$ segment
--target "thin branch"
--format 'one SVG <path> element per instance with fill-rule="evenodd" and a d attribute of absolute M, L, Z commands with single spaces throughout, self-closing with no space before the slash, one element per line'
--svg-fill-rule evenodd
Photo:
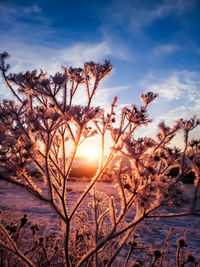
<path fill-rule="evenodd" d="M 73 209 L 71 213 L 70 218 L 70 220 L 78 208 L 81 204 L 83 200 L 84 200 L 86 196 L 94 185 L 95 185 L 97 181 L 101 176 L 104 170 L 105 170 L 112 159 L 113 157 L 112 152 L 111 152 L 108 158 L 106 163 L 102 168 L 96 175 L 93 179 L 88 186 L 85 191 L 78 200 L 77 203 Z"/>
<path fill-rule="evenodd" d="M 20 98 L 16 93 L 14 89 L 12 87 L 8 81 L 4 71 L 2 71 L 2 74 L 5 81 L 7 85 L 16 98 L 22 103 L 24 102 L 20 99 Z"/>
<path fill-rule="evenodd" d="M 8 250 L 12 252 L 16 255 L 22 260 L 29 266 L 34 267 L 34 264 L 31 263 L 16 246 L 14 242 L 9 235 L 6 229 L 1 225 L 0 224 L 0 228 L 6 236 L 9 241 L 11 244 L 13 248 L 13 249 L 5 245 L 0 242 L 0 247 L 1 247 Z"/>

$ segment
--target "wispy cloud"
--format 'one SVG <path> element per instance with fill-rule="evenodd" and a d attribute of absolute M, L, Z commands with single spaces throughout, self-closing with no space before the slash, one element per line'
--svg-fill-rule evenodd
<path fill-rule="evenodd" d="M 5 35 L 2 39 L 2 45 L 1 49 L 9 52 L 10 56 L 8 60 L 11 66 L 10 71 L 15 73 L 22 72 L 29 70 L 38 69 L 38 70 L 42 69 L 49 74 L 52 74 L 56 72 L 61 71 L 61 66 L 65 66 L 82 67 L 84 62 L 88 61 L 103 62 L 104 59 L 108 57 L 113 54 L 109 46 L 106 42 L 91 43 L 77 42 L 69 46 L 59 47 L 49 47 L 42 44 L 33 44 L 27 43 L 19 36 Z M 128 86 L 123 86 L 109 87 L 104 83 L 100 86 L 99 90 L 95 96 L 94 105 L 101 106 L 105 108 L 108 108 L 112 100 L 112 98 L 117 92 L 128 89 Z M 83 87 L 81 90 L 77 92 L 76 98 L 74 100 L 74 104 L 86 104 L 86 91 Z M 8 89 L 4 84 L 4 83 L 1 79 L 0 82 L 1 90 L 0 94 L 0 98 L 10 98 L 11 96 Z"/>
<path fill-rule="evenodd" d="M 107 24 L 101 26 L 100 30 L 103 37 L 103 40 L 108 44 L 110 49 L 112 52 L 112 56 L 117 59 L 122 60 L 130 60 L 131 58 L 131 54 L 129 45 L 127 42 L 126 38 L 122 38 L 121 34 L 115 29 L 114 29 Z"/>
<path fill-rule="evenodd" d="M 166 75 L 163 77 L 159 77 L 158 73 L 156 74 L 150 73 L 149 76 L 148 74 L 146 79 L 141 82 L 141 86 L 146 90 L 148 91 L 152 91 L 159 94 L 160 98 L 163 98 L 165 102 L 166 101 L 178 100 L 184 98 L 188 101 L 194 101 L 194 100 L 199 98 L 200 96 L 200 73 L 195 72 L 183 71 L 179 71 Z"/>
<path fill-rule="evenodd" d="M 200 72 L 178 71 L 164 76 L 158 74 L 149 73 L 148 77 L 140 83 L 144 89 L 145 87 L 145 91 L 151 91 L 155 92 L 159 94 L 156 104 L 159 112 L 154 115 L 154 121 L 146 128 L 138 131 L 138 135 L 143 136 L 155 136 L 158 128 L 157 126 L 160 121 L 165 121 L 166 124 L 170 126 L 174 125 L 175 122 L 181 118 L 185 119 L 189 119 L 195 115 L 199 116 L 200 112 Z M 191 133 L 191 137 L 199 138 L 199 127 Z M 182 140 L 179 134 L 173 143 L 174 144 L 182 145 Z M 176 100 L 176 106 L 173 105 L 174 100 Z M 165 107 L 162 112 L 161 106 Z M 165 108 L 167 108 L 167 113 L 165 109 Z"/>
<path fill-rule="evenodd" d="M 67 45 L 67 39 L 65 44 L 61 44 L 55 43 L 52 45 L 45 41 L 48 36 L 51 35 L 52 30 L 48 21 L 39 5 L 26 5 L 28 6 L 16 5 L 0 4 L 0 8 L 3 15 L 0 19 L 0 22 L 6 22 L 0 30 L 1 38 L 1 51 L 7 51 L 11 56 L 8 60 L 11 66 L 10 72 L 23 72 L 27 70 L 42 69 L 50 74 L 52 74 L 61 70 L 61 66 L 72 66 L 81 67 L 85 61 L 90 61 L 101 62 L 112 54 L 111 50 L 107 42 L 103 41 L 95 42 L 86 42 L 70 41 L 71 45 Z M 0 82 L 1 88 L 0 98 L 6 98 L 10 97 L 8 90 L 1 80 Z M 107 103 L 109 95 L 105 89 L 104 94 L 104 101 L 102 98 L 101 103 Z M 84 99 L 80 94 L 78 98 L 80 104 L 83 104 Z"/>
<path fill-rule="evenodd" d="M 3 38 L 2 46 L 2 50 L 8 51 L 11 56 L 10 61 L 12 66 L 13 66 L 12 70 L 16 72 L 22 71 L 27 69 L 42 68 L 46 69 L 50 73 L 58 71 L 61 65 L 73 66 L 77 66 L 81 67 L 85 61 L 91 60 L 97 62 L 109 57 L 112 53 L 109 47 L 106 42 L 94 43 L 75 43 L 70 46 L 68 46 L 57 48 L 50 47 L 43 45 L 37 45 L 35 44 L 31 45 L 26 43 L 20 39 L 9 37 Z"/>
<path fill-rule="evenodd" d="M 131 87 L 129 86 L 124 86 L 108 87 L 104 87 L 104 85 L 101 85 L 94 98 L 95 105 L 108 108 L 112 102 L 113 97 L 117 95 L 118 95 L 119 92 L 124 91 L 128 92 L 126 91 Z"/>
<path fill-rule="evenodd" d="M 74 44 L 73 46 L 62 49 L 58 52 L 58 58 L 61 59 L 69 64 L 75 66 L 79 66 L 83 65 L 83 63 L 89 60 L 95 61 L 99 61 L 99 60 L 104 58 L 111 54 L 111 50 L 107 43 L 106 42 L 102 42 L 100 43 L 94 44 L 82 43 Z"/>
<path fill-rule="evenodd" d="M 163 44 L 165 45 L 160 45 L 154 48 L 153 47 L 152 54 L 153 56 L 157 56 L 158 57 L 168 55 L 173 53 L 180 49 L 180 47 L 178 45 L 174 44 Z"/>
<path fill-rule="evenodd" d="M 169 110 L 169 112 L 160 114 L 160 115 L 155 118 L 152 123 L 150 123 L 147 127 L 143 127 L 139 129 L 136 133 L 137 138 L 138 137 L 144 137 L 148 136 L 154 138 L 156 135 L 158 131 L 158 124 L 162 121 L 164 121 L 166 125 L 171 127 L 176 124 L 177 121 L 182 118 L 187 120 L 191 118 L 195 115 L 196 115 L 200 114 L 200 98 L 194 105 L 193 107 L 189 106 L 184 106 L 184 105 L 176 107 L 176 108 Z M 183 135 L 182 131 L 179 131 L 173 140 L 172 139 L 171 145 L 174 146 L 182 147 L 183 145 Z M 195 138 L 199 138 L 199 134 L 200 128 L 198 127 L 191 132 L 190 133 L 189 137 L 190 139 Z"/>
<path fill-rule="evenodd" d="M 0 21 L 1 26 L 0 30 L 1 42 L 1 50 L 8 50 L 13 47 L 14 48 L 20 45 L 22 46 L 21 51 L 24 46 L 25 50 L 29 45 L 30 48 L 39 43 L 47 44 L 47 38 L 51 35 L 53 31 L 50 25 L 51 24 L 51 20 L 44 16 L 43 12 L 39 5 L 20 5 L 14 4 L 10 5 L 8 0 L 8 3 L 0 3 L 0 10 L 1 14 Z"/>
<path fill-rule="evenodd" d="M 160 41 L 161 45 L 159 43 L 158 33 L 154 33 L 154 38 L 158 38 L 158 41 L 155 46 L 155 39 L 153 40 L 148 32 L 156 21 L 164 19 L 169 19 L 169 15 L 175 17 L 178 22 L 183 23 L 183 19 L 182 15 L 190 11 L 195 4 L 195 1 L 179 0 L 173 1 L 169 0 L 161 1 L 145 1 L 141 4 L 139 0 L 133 1 L 125 1 L 127 4 L 123 4 L 121 0 L 113 0 L 103 10 L 105 14 L 104 20 L 102 20 L 100 29 L 104 39 L 108 43 L 110 48 L 112 51 L 112 55 L 121 60 L 134 61 L 141 60 L 142 56 L 151 62 L 152 56 L 155 61 L 155 56 L 160 58 L 163 56 L 167 56 L 175 52 L 179 52 L 184 46 L 184 44 L 177 45 L 178 42 L 175 37 L 169 34 L 171 38 L 168 43 L 164 44 Z M 168 32 L 168 28 L 162 30 Z M 140 42 L 141 47 L 137 46 Z M 178 29 L 178 26 L 174 28 Z"/>
<path fill-rule="evenodd" d="M 24 19 L 24 16 L 35 15 L 39 14 L 43 11 L 42 10 L 40 6 L 35 4 L 33 5 L 28 6 L 18 5 L 13 4 L 12 7 L 9 5 L 5 3 L 1 3 L 0 6 L 0 8 L 2 12 L 2 16 L 7 17 L 11 17 L 12 15 L 12 19 L 19 18 L 23 17 Z"/>
<path fill-rule="evenodd" d="M 152 21 L 158 18 L 161 18 L 173 13 L 180 14 L 186 12 L 193 7 L 197 1 L 195 0 L 188 1 L 186 0 L 180 0 L 174 1 L 166 0 L 168 1 L 164 1 L 158 2 L 158 4 L 155 8 L 152 13 Z"/>
<path fill-rule="evenodd" d="M 110 6 L 106 9 L 109 15 L 108 20 L 113 21 L 117 26 L 126 24 L 126 29 L 134 31 L 136 33 L 140 33 L 144 27 L 149 27 L 155 20 L 164 18 L 169 15 L 174 14 L 181 14 L 188 11 L 195 5 L 196 1 L 194 0 L 189 1 L 185 0 L 169 1 L 171 0 L 161 1 L 157 1 L 153 3 L 148 1 L 143 1 L 142 5 L 139 4 L 140 1 L 129 1 L 129 5 L 123 5 L 121 0 L 113 0 Z"/>
<path fill-rule="evenodd" d="M 37 23 L 44 23 L 44 22 L 48 23 L 44 16 L 43 16 L 41 7 L 38 5 L 17 5 L 18 4 L 9 5 L 9 3 L 0 3 L 0 6 L 1 16 L 0 20 L 4 27 L 4 23 L 5 21 L 6 25 L 13 26 L 15 27 L 8 28 L 8 26 L 6 30 L 14 32 L 15 31 L 17 32 L 22 31 L 25 26 L 32 22 Z M 2 28 L 2 32 L 4 30 L 3 26 Z"/>
<path fill-rule="evenodd" d="M 55 49 L 37 45 L 29 45 L 15 39 L 15 42 L 6 41 L 3 46 L 3 50 L 7 50 L 11 56 L 8 60 L 11 66 L 11 72 L 23 72 L 27 70 L 42 69 L 50 74 L 61 71 L 61 66 L 65 66 L 82 67 L 84 62 L 91 60 L 97 62 L 101 62 L 111 54 L 111 52 L 108 46 L 105 42 L 101 43 L 92 44 L 84 43 L 77 43 L 71 46 L 59 49 Z M 111 89 L 104 89 L 104 95 L 103 100 L 100 96 L 98 102 L 102 104 L 107 104 L 110 93 L 108 92 L 114 91 Z M 8 90 L 5 86 L 2 86 L 0 97 L 5 98 L 9 97 Z M 77 99 L 81 105 L 86 100 L 80 94 Z M 2 84 L 1 80 L 0 82 L 1 86 Z M 84 101 L 80 101 L 81 98 Z M 118 90 L 119 88 L 115 88 Z"/>

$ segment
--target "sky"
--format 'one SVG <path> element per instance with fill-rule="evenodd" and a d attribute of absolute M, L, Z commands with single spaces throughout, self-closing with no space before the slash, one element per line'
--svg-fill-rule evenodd
<path fill-rule="evenodd" d="M 139 95 L 148 91 L 152 91 L 160 95 L 149 108 L 150 116 L 154 120 L 148 129 L 142 130 L 139 134 L 150 135 L 156 131 L 158 123 L 162 120 L 171 125 L 179 118 L 189 119 L 193 114 L 200 116 L 200 0 L 80 0 L 73 1 L 29 0 L 0 0 L 0 41 L 1 51 L 7 51 L 10 55 L 11 71 L 16 72 L 42 68 L 49 73 L 54 73 L 61 70 L 61 66 L 81 67 L 85 61 L 93 61 L 103 63 L 103 59 L 109 59 L 114 68 L 109 78 L 105 79 L 100 86 L 99 91 L 95 97 L 95 103 L 104 107 L 109 105 L 116 94 L 119 98 L 118 107 L 127 106 L 133 103 L 141 105 Z M 8 90 L 1 81 L 0 98 L 9 98 Z M 194 134 L 199 137 L 200 130 L 196 130 Z M 81 103 L 81 97 L 77 100 Z"/>

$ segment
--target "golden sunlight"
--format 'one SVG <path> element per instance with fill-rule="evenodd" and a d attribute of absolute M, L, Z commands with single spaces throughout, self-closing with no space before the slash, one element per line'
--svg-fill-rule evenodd
<path fill-rule="evenodd" d="M 78 155 L 82 157 L 85 157 L 92 160 L 92 159 L 96 160 L 99 159 L 100 155 L 100 151 L 98 146 L 94 143 L 96 142 L 87 142 L 87 145 L 86 143 L 80 146 L 79 148 Z"/>
<path fill-rule="evenodd" d="M 90 147 L 86 149 L 85 152 L 85 157 L 87 157 L 91 159 L 98 158 L 99 154 L 97 150 L 93 147 L 94 148 Z"/>

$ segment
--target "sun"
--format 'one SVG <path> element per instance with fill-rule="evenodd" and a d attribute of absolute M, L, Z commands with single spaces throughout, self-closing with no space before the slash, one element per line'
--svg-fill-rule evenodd
<path fill-rule="evenodd" d="M 99 153 L 97 149 L 94 148 L 96 147 L 89 147 L 85 149 L 85 151 L 84 156 L 90 159 L 97 159 L 99 157 Z"/>
<path fill-rule="evenodd" d="M 92 143 L 87 143 L 89 144 L 82 145 L 79 150 L 79 156 L 87 158 L 91 160 L 97 160 L 100 156 L 100 152 L 98 146 L 95 145 L 95 143 L 91 144 Z"/>

